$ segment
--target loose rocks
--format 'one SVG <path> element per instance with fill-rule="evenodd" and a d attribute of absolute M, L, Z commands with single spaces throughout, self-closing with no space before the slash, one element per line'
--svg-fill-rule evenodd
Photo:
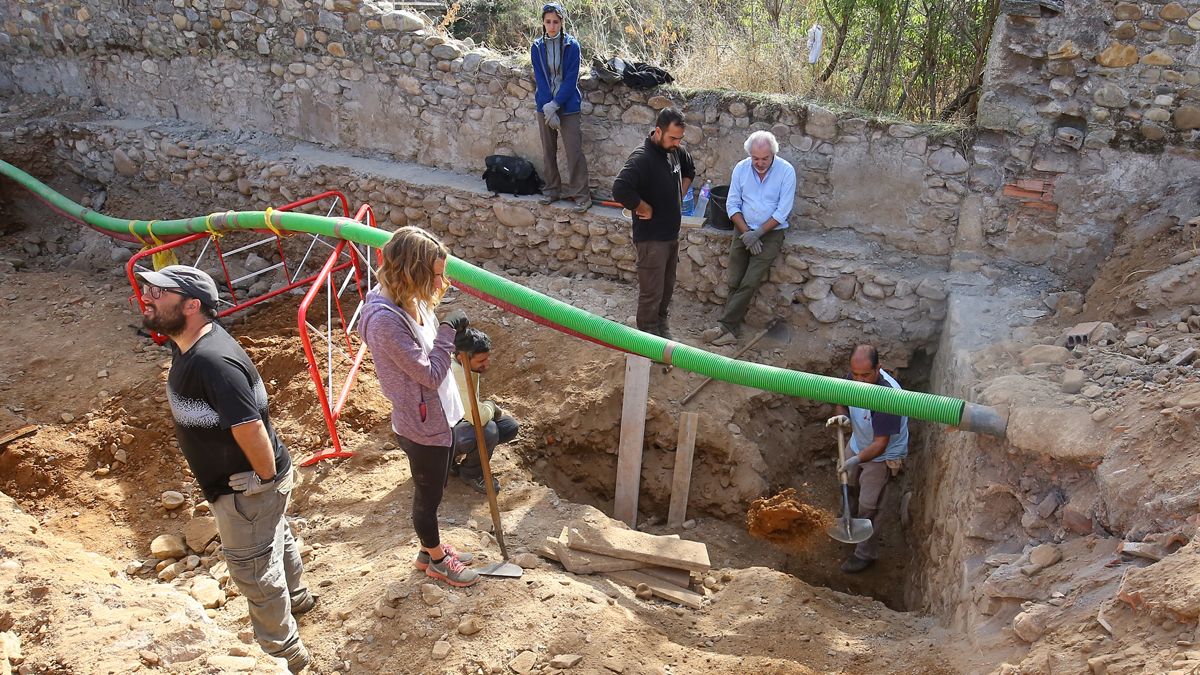
<path fill-rule="evenodd" d="M 175 534 L 164 534 L 155 538 L 151 543 L 151 554 L 156 558 L 162 560 L 174 558 L 180 558 L 186 555 L 187 551 L 184 541 L 181 537 Z"/>

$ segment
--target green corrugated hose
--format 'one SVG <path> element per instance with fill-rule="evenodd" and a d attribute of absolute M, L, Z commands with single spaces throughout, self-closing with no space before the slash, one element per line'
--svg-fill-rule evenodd
<path fill-rule="evenodd" d="M 1000 436 L 1004 436 L 1005 422 L 993 409 L 948 397 L 882 387 L 736 360 L 654 336 L 591 314 L 546 296 L 456 258 L 449 259 L 446 272 L 455 281 L 582 334 L 627 351 L 723 381 L 797 397 L 891 413 Z M 236 229 L 262 229 L 320 234 L 379 248 L 389 240 L 390 232 L 366 226 L 351 219 L 270 210 L 216 213 L 184 219 L 153 221 L 127 221 L 100 214 L 73 202 L 12 165 L 0 160 L 0 172 L 22 185 L 63 214 L 116 235 L 135 234 L 139 237 L 171 238 L 198 232 L 217 232 Z"/>

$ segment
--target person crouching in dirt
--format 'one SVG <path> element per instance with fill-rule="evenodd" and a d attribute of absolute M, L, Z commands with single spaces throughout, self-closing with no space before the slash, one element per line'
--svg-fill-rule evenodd
<path fill-rule="evenodd" d="M 873 536 L 857 545 L 854 552 L 841 566 L 841 571 L 852 574 L 860 572 L 871 566 L 878 557 L 881 537 L 880 509 L 882 505 L 886 486 L 890 479 L 898 474 L 907 455 L 909 438 L 907 417 L 872 411 L 864 408 L 837 406 L 837 415 L 828 419 L 826 426 L 848 427 L 852 431 L 847 450 L 850 457 L 844 458 L 844 467 L 850 484 L 858 486 L 857 509 L 856 517 L 869 519 L 873 526 Z M 900 384 L 889 374 L 880 367 L 878 352 L 873 346 L 859 345 L 851 352 L 849 380 L 902 390 Z"/>
<path fill-rule="evenodd" d="M 290 672 L 301 672 L 311 661 L 294 617 L 313 609 L 317 601 L 302 582 L 303 565 L 285 513 L 295 478 L 289 452 L 276 434 L 269 417 L 267 392 L 256 368 L 238 342 L 216 322 L 217 288 L 210 275 L 192 266 L 172 265 L 155 272 L 141 272 L 144 325 L 171 339 L 172 361 L 166 385 L 178 444 L 211 507 L 219 532 L 223 551 L 231 578 L 249 602 L 249 614 L 257 642 L 269 656 L 286 659 Z"/>
<path fill-rule="evenodd" d="M 479 415 L 484 434 L 488 457 L 491 458 L 498 444 L 507 443 L 516 438 L 520 427 L 517 420 L 500 409 L 493 400 L 479 400 L 480 380 L 489 367 L 491 342 L 487 334 L 475 328 L 468 328 L 455 338 L 455 359 L 452 368 L 461 399 L 465 402 L 469 401 L 471 395 L 459 357 L 465 354 L 474 377 L 474 394 L 479 403 Z M 477 448 L 477 439 L 468 403 L 464 403 L 465 417 L 454 428 L 454 451 L 456 463 L 451 466 L 450 472 L 478 492 L 486 494 L 482 465 Z M 497 493 L 500 488 L 498 481 L 493 477 L 493 488 Z M 457 461 L 458 456 L 462 456 L 461 462 Z"/>
<path fill-rule="evenodd" d="M 437 518 L 452 458 L 453 426 L 464 417 L 464 408 L 450 375 L 455 335 L 467 329 L 469 319 L 461 309 L 452 310 L 439 322 L 433 313 L 449 285 L 445 272 L 449 251 L 437 238 L 416 226 L 398 228 L 383 249 L 378 286 L 369 292 L 360 319 L 360 331 L 372 355 L 380 387 L 393 406 L 391 424 L 399 445 L 408 457 L 414 489 L 412 519 L 421 547 L 414 564 L 428 576 L 461 588 L 477 583 L 479 576 L 466 567 L 474 557 L 440 541 Z"/>

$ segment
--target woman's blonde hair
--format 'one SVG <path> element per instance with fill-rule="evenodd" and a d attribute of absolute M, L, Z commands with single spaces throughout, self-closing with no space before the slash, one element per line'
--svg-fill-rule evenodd
<path fill-rule="evenodd" d="M 449 251 L 445 245 L 427 231 L 415 226 L 405 226 L 396 230 L 387 244 L 383 247 L 381 264 L 378 273 L 380 284 L 386 294 L 398 305 L 415 314 L 421 307 L 432 308 L 439 303 L 446 290 L 434 270 L 435 262 L 448 259 Z"/>

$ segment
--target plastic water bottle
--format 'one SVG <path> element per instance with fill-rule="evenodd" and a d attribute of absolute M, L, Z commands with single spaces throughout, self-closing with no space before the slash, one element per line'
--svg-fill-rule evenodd
<path fill-rule="evenodd" d="M 690 185 L 682 201 L 681 212 L 683 216 L 689 216 L 693 215 L 695 205 L 693 191 Z"/>
<path fill-rule="evenodd" d="M 694 214 L 702 217 L 706 217 L 706 210 L 712 186 L 712 180 L 706 180 L 700 191 L 694 207 Z"/>

